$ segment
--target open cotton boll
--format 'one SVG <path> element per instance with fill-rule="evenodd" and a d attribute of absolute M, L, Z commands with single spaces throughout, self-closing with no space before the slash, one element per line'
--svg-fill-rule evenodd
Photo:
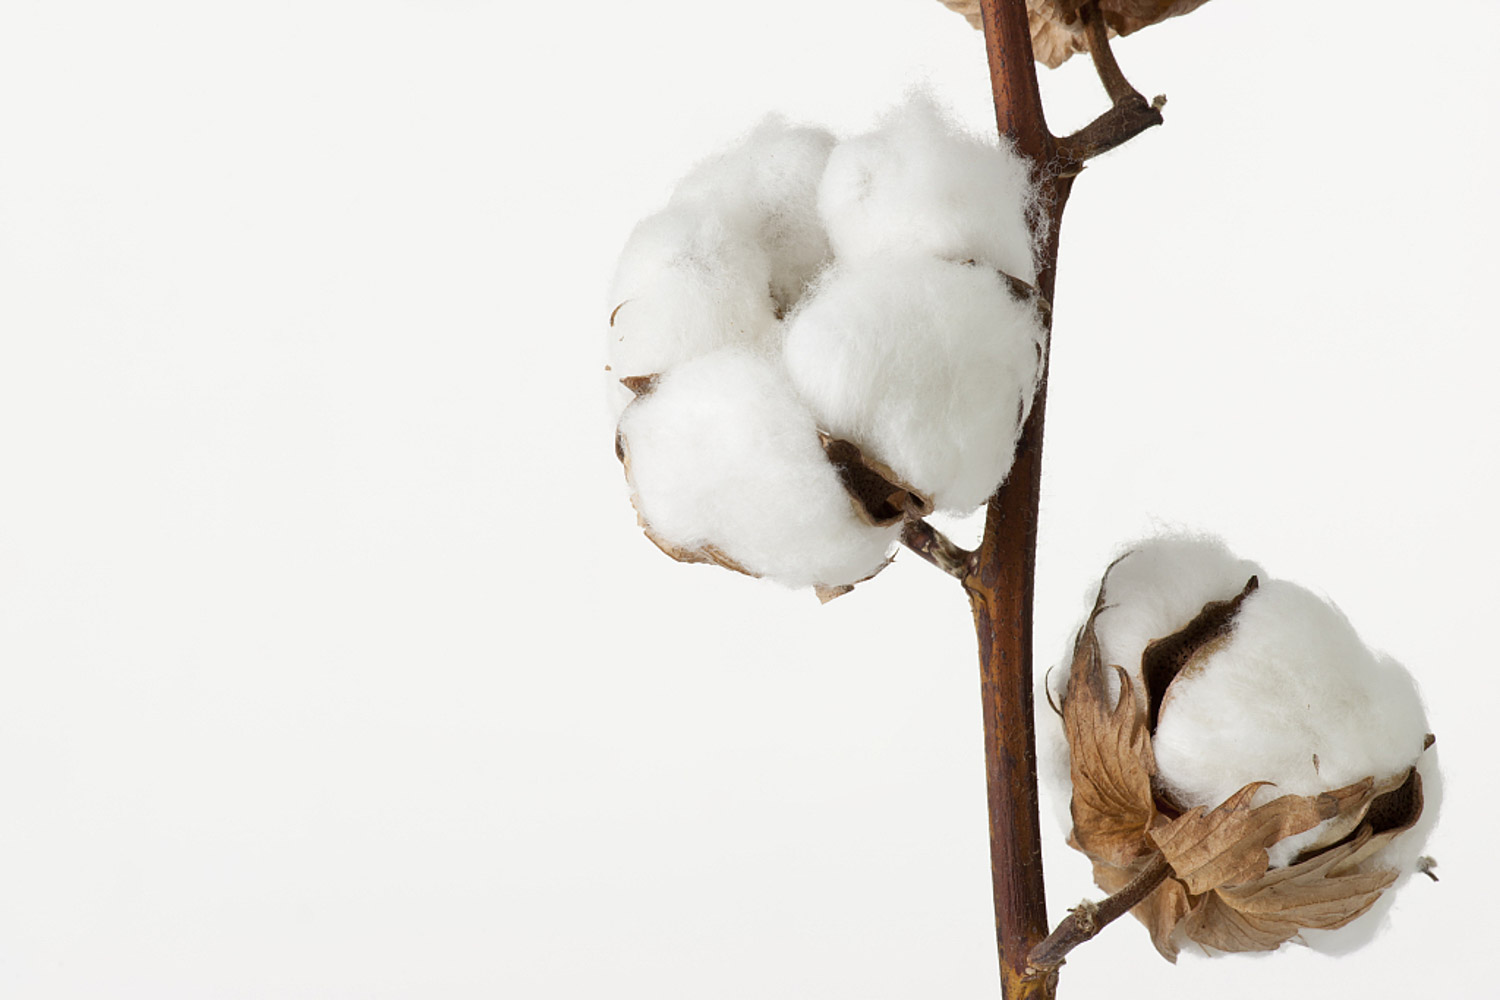
<path fill-rule="evenodd" d="M 1262 577 L 1211 539 L 1172 538 L 1144 543 L 1107 570 L 1093 609 L 1077 635 L 1061 708 L 1069 748 L 1071 845 L 1091 858 L 1097 883 L 1113 893 L 1158 860 L 1166 876 L 1134 912 L 1168 961 L 1188 939 L 1216 952 L 1273 951 L 1306 930 L 1335 931 L 1364 920 L 1360 929 L 1332 936 L 1321 944 L 1334 952 L 1370 939 L 1379 920 L 1365 918 L 1401 879 L 1432 823 L 1423 782 L 1436 778 L 1423 709 L 1412 678 L 1395 661 L 1369 651 L 1337 608 L 1301 587 Z M 1128 663 L 1106 655 L 1106 646 L 1128 653 Z"/>
<path fill-rule="evenodd" d="M 875 527 L 860 520 L 834 466 L 826 458 L 814 421 L 778 366 L 749 351 L 732 349 L 709 354 L 674 368 L 660 379 L 653 390 L 627 407 L 619 428 L 638 509 L 650 533 L 664 546 L 692 553 L 708 550 L 747 572 L 793 586 L 839 587 L 863 580 L 883 567 L 901 526 Z"/>
<path fill-rule="evenodd" d="M 1270 580 L 1243 600 L 1227 641 L 1174 680 L 1160 709 L 1160 720 L 1153 741 L 1160 778 L 1172 798 L 1184 806 L 1217 806 L 1251 781 L 1273 782 L 1256 794 L 1256 805 L 1282 795 L 1312 795 L 1344 787 L 1371 775 L 1379 782 L 1404 774 L 1421 756 L 1428 727 L 1412 677 L 1396 661 L 1369 651 L 1340 611 L 1309 591 L 1290 582 Z M 1272 865 L 1285 865 L 1304 848 L 1319 841 L 1322 826 L 1274 843 L 1270 851 Z"/>
<path fill-rule="evenodd" d="M 770 261 L 770 292 L 782 315 L 793 309 L 808 284 L 831 255 L 828 238 L 817 209 L 818 188 L 836 139 L 825 129 L 792 125 L 779 115 L 770 115 L 735 146 L 695 167 L 678 185 L 672 199 L 675 206 L 707 208 L 727 221 L 743 239 L 764 249 Z"/>
<path fill-rule="evenodd" d="M 819 205 L 836 257 L 842 259 L 894 252 L 924 252 L 954 260 L 975 260 L 1034 285 L 1036 278 L 1033 235 L 1027 220 L 1036 198 L 1028 164 L 1002 139 L 999 145 L 963 133 L 926 95 L 915 95 L 885 118 L 874 131 L 842 142 L 831 153 L 819 192 Z"/>
<path fill-rule="evenodd" d="M 682 362 L 725 346 L 773 347 L 779 335 L 779 326 L 769 290 L 771 265 L 766 253 L 736 226 L 719 215 L 688 206 L 671 206 L 637 225 L 622 253 L 610 294 L 613 310 L 608 331 L 608 360 L 611 378 L 659 374 Z M 620 386 L 614 398 L 616 413 L 633 397 Z"/>
<path fill-rule="evenodd" d="M 823 276 L 788 323 L 784 350 L 791 378 L 826 431 L 852 442 L 941 509 L 967 513 L 985 502 L 1010 470 L 1017 438 L 1035 392 L 1046 331 L 1033 304 L 1014 296 L 1007 283 L 991 268 L 957 264 L 925 256 L 888 256 L 838 263 Z"/>

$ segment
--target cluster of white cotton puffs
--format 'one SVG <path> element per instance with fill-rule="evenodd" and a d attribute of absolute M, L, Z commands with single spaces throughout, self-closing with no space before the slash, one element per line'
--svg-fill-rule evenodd
<path fill-rule="evenodd" d="M 928 97 L 915 96 L 888 114 L 871 132 L 841 141 L 825 130 L 768 119 L 730 150 L 699 165 L 679 184 L 665 208 L 638 224 L 623 251 L 611 292 L 608 365 L 618 423 L 617 443 L 645 532 L 675 559 L 713 562 L 792 586 L 837 591 L 876 573 L 888 562 L 904 516 L 937 509 L 964 514 L 981 506 L 1006 476 L 1041 373 L 1047 333 L 1035 285 L 1034 196 L 1028 165 L 1007 146 L 965 134 Z"/>

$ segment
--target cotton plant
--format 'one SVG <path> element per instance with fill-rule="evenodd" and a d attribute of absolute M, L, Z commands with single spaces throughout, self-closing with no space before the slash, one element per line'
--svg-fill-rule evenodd
<path fill-rule="evenodd" d="M 618 455 L 643 532 L 665 554 L 836 597 L 884 570 L 902 545 L 959 580 L 972 607 L 980 651 L 997 938 L 1006 1000 L 1054 997 L 1064 957 L 1126 911 L 1145 924 L 1157 952 L 1172 961 L 1188 946 L 1211 956 L 1277 949 L 1294 940 L 1341 952 L 1372 936 L 1372 914 L 1430 860 L 1421 857 L 1440 786 L 1432 734 L 1412 675 L 1368 646 L 1332 603 L 1203 537 L 1171 536 L 1138 542 L 1106 570 L 1057 680 L 1059 784 L 1069 805 L 1068 842 L 1087 858 L 1106 899 L 1082 903 L 1049 933 L 1041 875 L 1030 631 L 1044 405 L 1059 224 L 1074 181 L 1092 159 L 1162 122 L 1163 97 L 1148 101 L 1126 81 L 1108 41 L 1193 10 L 1202 0 L 941 0 L 985 29 L 1000 138 L 971 136 L 930 98 L 918 94 L 888 112 L 866 133 L 842 138 L 774 116 L 685 175 L 665 205 L 630 234 L 610 291 L 608 369 Z M 1112 106 L 1070 136 L 1053 136 L 1044 123 L 1033 62 L 1052 65 L 1087 51 Z M 934 511 L 965 515 L 985 508 L 984 538 L 973 552 L 956 545 L 926 519 Z"/>

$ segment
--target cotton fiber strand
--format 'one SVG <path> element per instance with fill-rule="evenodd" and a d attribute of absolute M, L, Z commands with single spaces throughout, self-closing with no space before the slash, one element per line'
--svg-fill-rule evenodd
<path fill-rule="evenodd" d="M 944 510 L 967 513 L 984 503 L 1008 473 L 1021 426 L 1035 394 L 1046 333 L 1034 304 L 1018 297 L 993 269 L 921 256 L 886 256 L 839 263 L 826 273 L 788 324 L 784 356 L 793 381 L 826 431 L 854 443 Z"/>
<path fill-rule="evenodd" d="M 619 426 L 639 512 L 652 534 L 667 544 L 685 550 L 714 549 L 751 574 L 770 578 L 792 587 L 812 586 L 838 587 L 863 580 L 883 567 L 899 533 L 899 526 L 873 527 L 859 519 L 834 467 L 825 456 L 813 418 L 796 395 L 779 366 L 746 350 L 723 350 L 680 365 L 661 378 L 653 391 L 628 406 Z"/>
<path fill-rule="evenodd" d="M 768 254 L 731 221 L 712 211 L 682 206 L 672 206 L 638 224 L 621 256 L 610 297 L 614 304 L 608 332 L 608 367 L 613 378 L 659 374 L 680 363 L 725 346 L 746 346 L 770 349 L 779 335 L 776 309 L 769 292 L 771 267 Z M 616 399 L 616 412 L 631 398 L 621 389 Z"/>
<path fill-rule="evenodd" d="M 1256 804 L 1286 794 L 1313 795 L 1373 776 L 1378 782 L 1407 771 L 1421 756 L 1428 727 L 1413 680 L 1400 664 L 1367 648 L 1342 613 L 1313 593 L 1286 581 L 1268 580 L 1243 601 L 1228 641 L 1195 670 L 1180 675 L 1163 707 L 1154 743 L 1160 778 L 1174 798 L 1186 805 L 1216 805 L 1253 780 L 1275 782 L 1257 794 Z M 1317 827 L 1271 846 L 1272 865 L 1285 865 L 1304 847 L 1319 840 L 1321 829 Z"/>
<path fill-rule="evenodd" d="M 959 130 L 927 96 L 916 95 L 892 112 L 873 132 L 840 143 L 830 156 L 819 193 L 819 205 L 836 258 L 845 259 L 885 254 L 922 252 L 957 261 L 974 260 L 1034 285 L 1036 278 L 1033 235 L 1027 221 L 1036 199 L 1027 162 L 1005 142 L 982 141 Z"/>
<path fill-rule="evenodd" d="M 677 208 L 715 212 L 745 241 L 761 247 L 770 260 L 770 294 L 780 314 L 789 312 L 830 255 L 829 241 L 817 210 L 818 188 L 836 138 L 828 130 L 790 124 L 781 116 L 771 115 L 731 149 L 700 164 L 678 184 L 671 201 Z"/>

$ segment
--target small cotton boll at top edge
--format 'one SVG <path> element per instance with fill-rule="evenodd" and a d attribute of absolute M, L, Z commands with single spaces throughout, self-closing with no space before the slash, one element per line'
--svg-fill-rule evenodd
<path fill-rule="evenodd" d="M 1034 305 L 1016 299 L 1003 279 L 990 268 L 957 264 L 925 256 L 885 256 L 835 264 L 813 287 L 786 327 L 785 359 L 794 384 L 808 402 L 824 430 L 852 442 L 945 511 L 968 512 L 984 503 L 1010 470 L 1017 438 L 1035 391 L 1046 334 Z"/>
<path fill-rule="evenodd" d="M 686 362 L 662 377 L 653 391 L 631 404 L 620 421 L 620 432 L 626 443 L 638 510 L 655 535 L 682 549 L 697 550 L 709 545 L 746 570 L 793 587 L 816 585 L 836 587 L 864 580 L 883 566 L 899 535 L 900 526 L 873 527 L 860 520 L 833 465 L 826 459 L 813 418 L 793 391 L 781 367 L 749 351 L 729 349 Z"/>
<path fill-rule="evenodd" d="M 633 230 L 620 259 L 610 293 L 611 313 L 607 337 L 609 369 L 613 378 L 659 374 L 679 363 L 726 346 L 746 346 L 772 349 L 779 339 L 780 327 L 769 291 L 771 264 L 765 252 L 719 215 L 691 206 L 673 206 L 644 220 Z M 617 413 L 632 397 L 621 388 L 614 399 Z"/>
<path fill-rule="evenodd" d="M 1397 662 L 1370 652 L 1338 609 L 1307 590 L 1289 582 L 1270 579 L 1243 600 L 1228 639 L 1197 666 L 1179 675 L 1169 688 L 1153 740 L 1159 778 L 1175 800 L 1185 806 L 1216 806 L 1251 781 L 1274 782 L 1257 793 L 1256 805 L 1284 795 L 1314 795 L 1373 777 L 1379 782 L 1405 773 L 1421 756 L 1428 725 L 1412 678 Z M 1318 842 L 1320 830 L 1316 828 L 1280 841 L 1270 848 L 1272 865 L 1286 865 L 1299 851 Z"/>
<path fill-rule="evenodd" d="M 974 259 L 1031 284 L 1036 284 L 1035 239 L 1027 221 L 1037 199 L 1028 163 L 1004 141 L 999 145 L 965 134 L 925 95 L 916 94 L 888 115 L 874 131 L 839 143 L 831 155 L 820 187 L 818 204 L 836 257 L 843 259 L 892 252 L 923 252 L 958 261 Z"/>
<path fill-rule="evenodd" d="M 817 210 L 818 188 L 836 138 L 825 129 L 792 125 L 779 115 L 770 115 L 732 148 L 698 165 L 679 184 L 672 197 L 673 205 L 706 207 L 728 221 L 744 239 L 761 247 L 770 258 L 770 293 L 783 315 L 794 307 L 807 284 L 826 263 L 831 253 L 828 238 Z"/>

